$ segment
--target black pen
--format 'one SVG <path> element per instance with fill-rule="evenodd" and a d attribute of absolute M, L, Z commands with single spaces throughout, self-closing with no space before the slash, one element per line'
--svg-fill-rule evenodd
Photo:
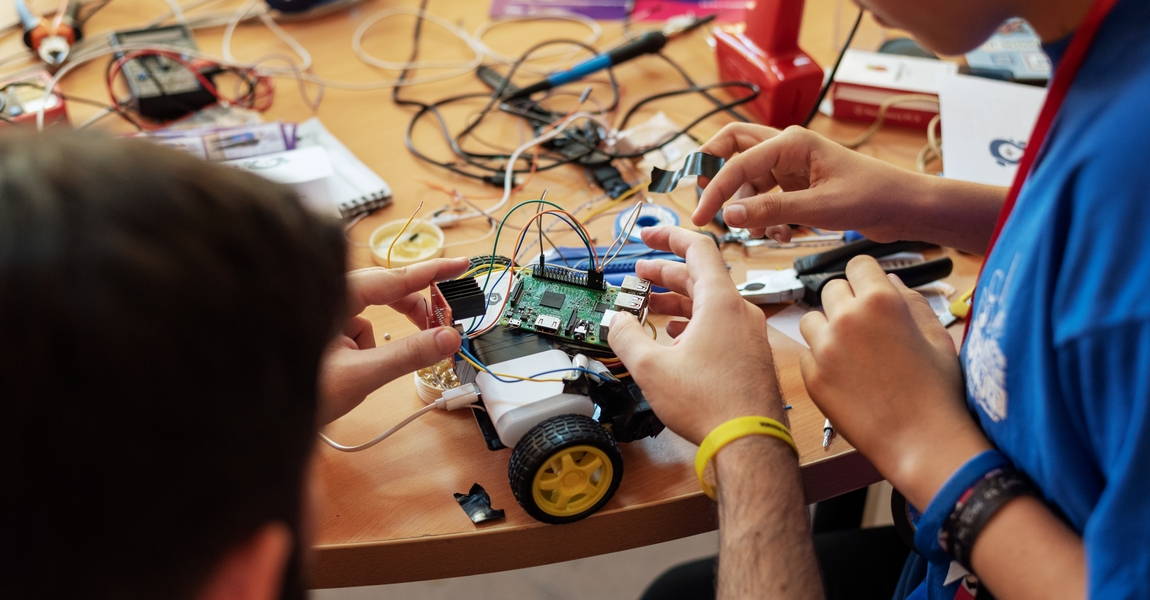
<path fill-rule="evenodd" d="M 822 445 L 824 449 L 829 447 L 831 441 L 834 435 L 834 428 L 828 417 L 824 421 Z"/>

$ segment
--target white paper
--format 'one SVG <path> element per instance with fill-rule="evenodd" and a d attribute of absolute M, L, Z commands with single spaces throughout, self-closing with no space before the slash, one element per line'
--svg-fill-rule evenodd
<path fill-rule="evenodd" d="M 901 91 L 905 93 L 925 94 L 936 95 L 939 76 L 957 72 L 957 65 L 951 62 L 938 60 L 850 49 L 846 53 L 835 77 L 835 82 Z"/>
<path fill-rule="evenodd" d="M 1000 186 L 1010 185 L 1045 97 L 1045 89 L 1031 86 L 962 75 L 951 75 L 940 78 L 939 88 L 944 176 L 950 178 Z"/>
<path fill-rule="evenodd" d="M 298 125 L 296 133 L 298 139 L 297 148 L 322 147 L 328 154 L 334 173 L 330 183 L 331 193 L 331 201 L 337 204 L 352 202 L 360 198 L 376 195 L 391 196 L 391 191 L 387 183 L 368 167 L 322 125 L 318 118 L 312 118 Z"/>
<path fill-rule="evenodd" d="M 325 148 L 314 146 L 248 158 L 225 161 L 221 163 L 249 171 L 272 181 L 292 186 L 309 209 L 323 216 L 338 219 L 340 215 L 337 205 L 333 202 L 334 195 L 333 186 L 333 167 Z"/>
<path fill-rule="evenodd" d="M 802 304 L 794 304 L 773 315 L 767 319 L 767 324 L 795 341 L 804 347 L 809 347 L 801 334 L 799 327 L 799 322 L 803 316 L 812 309 Z"/>
<path fill-rule="evenodd" d="M 227 161 L 223 161 L 224 164 L 246 170 L 276 182 L 291 185 L 301 184 L 326 178 L 332 175 L 332 167 L 326 151 L 320 147 L 308 147 L 252 157 Z"/>

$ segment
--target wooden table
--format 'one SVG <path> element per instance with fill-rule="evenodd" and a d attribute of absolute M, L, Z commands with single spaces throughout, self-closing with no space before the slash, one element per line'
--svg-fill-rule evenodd
<path fill-rule="evenodd" d="M 516 503 L 507 484 L 508 451 L 488 452 L 470 413 L 431 413 L 370 451 L 348 455 L 320 446 L 314 464 L 314 554 L 309 576 L 316 587 L 365 585 L 457 576 L 532 566 L 647 545 L 715 529 L 714 505 L 700 493 L 692 468 L 693 446 L 671 433 L 623 446 L 626 475 L 614 498 L 596 515 L 571 525 L 549 526 L 533 521 Z M 422 200 L 426 213 L 444 204 L 446 196 L 422 183 L 431 182 L 474 196 L 488 196 L 495 191 L 419 162 L 402 148 L 402 133 L 411 113 L 392 104 L 389 91 L 354 92 L 328 89 L 316 116 L 353 151 L 392 185 L 396 204 L 365 219 L 351 230 L 353 268 L 372 264 L 364 243 L 372 229 L 385 222 L 407 217 Z M 870 464 L 839 439 L 826 451 L 821 446 L 823 418 L 807 397 L 798 369 L 799 345 L 773 329 L 771 335 L 784 397 L 794 408 L 788 413 L 799 446 L 807 499 L 816 502 L 879 480 Z M 363 81 L 396 75 L 377 72 L 359 62 L 350 51 L 349 36 L 362 19 L 391 5 L 414 6 L 416 2 L 372 1 L 310 22 L 284 25 L 314 55 L 316 72 L 325 77 Z M 410 379 L 402 378 L 372 394 L 360 407 L 328 428 L 329 435 L 346 442 L 363 441 L 421 406 Z M 823 66 L 832 61 L 855 13 L 852 4 L 835 0 L 808 0 L 801 42 Z M 683 82 L 659 60 L 645 57 L 616 69 L 623 88 L 623 107 L 652 92 L 682 87 Z M 585 30 L 573 24 L 540 22 L 495 28 L 485 40 L 495 50 L 512 56 L 536 41 L 558 37 L 584 38 Z M 518 197 L 527 199 L 547 190 L 551 199 L 572 208 L 599 195 L 576 167 L 566 167 L 538 175 Z M 706 30 L 672 42 L 667 50 L 701 83 L 717 80 Z M 924 135 L 888 127 L 861 151 L 910 168 Z M 87 34 L 142 24 L 158 12 L 159 2 L 124 0 L 113 3 L 90 22 Z M 367 50 L 400 62 L 410 49 L 410 18 L 382 22 L 368 37 Z M 760 250 L 750 253 L 730 245 L 724 251 L 736 281 L 750 268 L 783 268 L 806 250 Z M 507 519 L 474 527 L 451 495 L 466 490 L 475 482 L 483 484 Z M 473 31 L 485 21 L 488 1 L 432 0 L 430 10 Z M 238 59 L 252 59 L 285 49 L 262 25 L 240 27 L 235 44 Z M 300 121 L 312 115 L 289 80 L 280 80 L 268 120 Z M 70 75 L 62 87 L 69 93 L 103 99 L 103 59 Z M 472 76 L 462 76 L 448 81 L 408 88 L 405 94 L 425 101 L 483 88 Z M 424 35 L 424 59 L 454 59 L 463 52 L 459 42 L 430 25 Z M 484 139 L 510 148 L 520 143 L 519 123 L 496 116 L 479 132 Z M 384 331 L 396 339 L 412 331 L 412 326 L 385 308 L 367 310 L 381 344 Z M 711 106 L 700 98 L 688 97 L 654 104 L 680 125 Z M 950 283 L 962 290 L 972 285 L 977 260 L 948 251 L 958 264 Z M 854 137 L 862 128 L 819 117 L 812 128 L 839 140 Z M 874 49 L 885 34 L 867 18 L 854 46 Z M 448 243 L 480 236 L 487 226 L 477 223 L 448 230 Z M 196 32 L 201 49 L 218 55 L 221 28 Z M 454 256 L 490 253 L 490 239 L 449 249 Z M 675 192 L 672 205 L 684 218 L 695 197 L 691 189 Z M 612 219 L 602 218 L 590 227 L 600 243 L 610 243 Z M 421 127 L 416 139 L 446 157 L 430 127 Z M 712 118 L 692 132 L 705 140 L 729 118 Z M 622 33 L 620 24 L 605 23 L 600 49 L 615 42 Z M 474 103 L 447 112 L 457 125 L 480 106 Z M 75 122 L 83 119 L 91 109 L 70 105 Z M 20 48 L 11 34 L 0 49 Z M 109 119 L 106 128 L 126 132 L 128 128 Z M 573 237 L 559 233 L 556 242 L 571 244 Z"/>

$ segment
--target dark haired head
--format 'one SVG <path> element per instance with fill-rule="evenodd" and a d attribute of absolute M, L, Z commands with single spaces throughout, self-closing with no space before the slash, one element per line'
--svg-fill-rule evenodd
<path fill-rule="evenodd" d="M 343 309 L 345 251 L 341 228 L 309 215 L 291 189 L 145 142 L 75 134 L 32 135 L 0 134 L 0 391 L 6 427 L 1 445 L 0 531 L 14 561 L 4 560 L 4 588 L 44 596 L 179 598 L 193 595 L 221 555 L 268 523 L 281 522 L 297 530 L 306 463 L 315 439 L 318 364 Z"/>

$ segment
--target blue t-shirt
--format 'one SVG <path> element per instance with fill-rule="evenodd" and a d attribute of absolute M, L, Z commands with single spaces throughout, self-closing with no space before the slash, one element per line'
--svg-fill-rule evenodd
<path fill-rule="evenodd" d="M 1089 598 L 1146 598 L 1150 589 L 1150 179 L 1150 1 L 1122 0 L 1105 20 L 1061 108 L 1037 166 L 1029 178 L 980 278 L 969 334 L 962 352 L 968 404 L 991 441 L 1037 484 L 1047 504 L 1084 540 Z M 942 586 L 949 565 L 930 564 L 925 585 L 912 597 L 955 598 L 955 585 Z M 1046 48 L 1056 64 L 1067 44 L 1065 40 Z"/>

